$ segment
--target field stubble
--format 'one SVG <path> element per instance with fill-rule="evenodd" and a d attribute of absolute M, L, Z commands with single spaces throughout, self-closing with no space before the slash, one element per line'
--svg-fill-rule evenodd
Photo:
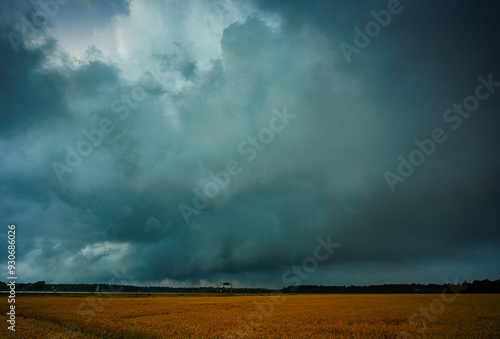
<path fill-rule="evenodd" d="M 138 297 L 97 295 L 73 296 L 33 296 L 19 295 L 16 300 L 16 332 L 9 331 L 6 314 L 8 310 L 7 302 L 0 304 L 2 325 L 0 329 L 0 337 L 7 338 L 195 338 L 395 338 L 404 330 L 413 338 L 500 338 L 500 294 L 476 295 L 464 294 L 459 296 L 431 321 L 427 322 L 425 330 L 409 321 L 410 317 L 421 309 L 426 309 L 439 295 L 282 295 L 282 302 L 274 304 L 270 296 L 168 296 Z M 68 323 L 76 323 L 81 332 L 76 333 L 66 332 L 65 328 Z M 88 298 L 96 298 L 90 303 Z M 70 333 L 66 336 L 59 334 Z"/>

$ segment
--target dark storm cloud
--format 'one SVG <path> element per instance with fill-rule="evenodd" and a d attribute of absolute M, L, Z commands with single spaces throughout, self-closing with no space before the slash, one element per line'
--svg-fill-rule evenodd
<path fill-rule="evenodd" d="M 480 76 L 500 81 L 499 57 L 497 12 L 491 2 L 475 4 L 469 1 L 432 3 L 400 1 L 404 9 L 348 64 L 338 45 L 342 42 L 353 43 L 355 25 L 363 28 L 372 18 L 369 11 L 387 8 L 387 2 L 379 0 L 356 5 L 346 1 L 333 2 L 261 1 L 262 12 L 226 26 L 220 40 L 221 55 L 205 70 L 199 57 L 207 50 L 191 48 L 189 41 L 176 42 L 171 51 L 147 51 L 137 74 L 128 76 L 129 69 L 92 48 L 75 63 L 49 35 L 44 44 L 23 46 L 15 55 L 8 40 L 1 40 L 1 120 L 0 135 L 2 220 L 12 220 L 20 225 L 20 255 L 27 280 L 108 282 L 113 268 L 126 269 L 136 282 L 197 283 L 230 279 L 246 284 L 283 286 L 282 272 L 312 255 L 319 236 L 342 245 L 307 283 L 330 284 L 363 284 L 393 282 L 440 282 L 444 279 L 498 278 L 499 271 L 494 265 L 500 251 L 498 134 L 500 93 L 494 92 L 456 131 L 443 118 L 444 112 L 474 93 Z M 443 128 L 448 139 L 392 193 L 384 177 L 385 171 L 397 172 L 399 154 L 406 158 L 416 147 L 413 139 L 427 139 L 435 128 Z M 223 171 L 231 159 L 239 162 L 243 169 L 187 226 L 177 206 L 181 203 L 192 205 L 194 187 L 202 190 L 210 178 L 209 172 Z M 50 165 L 55 161 L 65 164 L 67 147 L 76 148 L 85 131 L 97 129 L 103 117 L 111 120 L 115 129 L 60 183 Z M 274 110 L 284 108 L 296 117 L 251 162 L 237 147 L 269 125 Z M 145 99 L 130 103 L 126 119 L 120 119 L 136 85 L 144 89 Z M 157 86 L 144 85 L 152 62 Z M 283 25 L 278 30 L 264 13 L 282 17 Z M 138 8 L 158 6 L 146 0 L 138 3 Z M 14 29 L 4 20 L 6 31 Z M 148 29 L 156 31 L 154 19 Z"/>
<path fill-rule="evenodd" d="M 2 81 L 0 91 L 0 98 L 2 105 L 1 117 L 2 121 L 1 129 L 4 136 L 11 136 L 18 133 L 22 133 L 34 126 L 43 123 L 52 123 L 65 115 L 66 107 L 62 100 L 65 83 L 64 79 L 58 74 L 53 72 L 37 72 L 37 68 L 44 62 L 47 54 L 51 54 L 55 47 L 53 41 L 35 51 L 31 52 L 23 49 L 17 54 L 12 53 L 12 48 L 9 42 L 2 39 L 1 48 L 0 70 Z M 25 96 L 31 99 L 19 103 L 19 96 Z"/>

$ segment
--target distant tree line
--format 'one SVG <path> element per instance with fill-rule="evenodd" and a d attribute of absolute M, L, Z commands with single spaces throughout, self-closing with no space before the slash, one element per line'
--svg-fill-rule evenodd
<path fill-rule="evenodd" d="M 337 286 L 309 285 L 291 286 L 285 287 L 280 290 L 276 290 L 264 288 L 233 288 L 233 293 L 244 294 L 266 294 L 279 292 L 283 293 L 306 294 L 379 294 L 390 293 L 394 294 L 399 293 L 409 294 L 430 293 L 428 294 L 440 293 L 448 286 L 444 284 L 387 284 L 383 285 L 357 286 Z M 176 287 L 117 285 L 101 284 L 48 284 L 44 281 L 38 281 L 34 283 L 16 283 L 16 291 L 64 292 L 93 292 L 100 293 L 113 292 L 136 293 L 201 293 L 205 294 L 216 293 L 230 293 L 230 288 L 210 287 Z M 468 287 L 465 289 L 460 289 L 461 293 L 500 293 L 500 280 L 492 281 L 487 279 L 482 281 L 464 282 L 457 285 Z M 7 291 L 9 289 L 5 282 L 0 282 L 0 291 Z"/>
<path fill-rule="evenodd" d="M 95 292 L 100 293 L 113 292 L 136 293 L 229 293 L 231 288 L 211 287 L 174 287 L 152 286 L 115 285 L 105 284 L 48 284 L 43 281 L 39 281 L 34 283 L 16 283 L 16 291 L 29 291 L 52 292 Z M 274 290 L 263 288 L 233 288 L 233 293 L 266 294 L 273 292 Z M 0 282 L 0 291 L 7 291 L 8 287 L 5 282 Z"/>
<path fill-rule="evenodd" d="M 420 284 L 387 284 L 383 285 L 357 286 L 323 286 L 311 285 L 289 286 L 282 289 L 282 293 L 310 293 L 319 294 L 323 293 L 338 294 L 376 294 L 391 293 L 412 294 L 427 293 L 431 294 L 440 293 L 448 286 L 445 284 L 430 284 L 426 285 Z M 471 294 L 478 293 L 500 293 L 500 280 L 493 281 L 487 280 L 475 281 L 471 283 L 465 281 L 458 285 L 467 288 L 465 289 L 460 289 L 461 293 L 467 293 Z"/>

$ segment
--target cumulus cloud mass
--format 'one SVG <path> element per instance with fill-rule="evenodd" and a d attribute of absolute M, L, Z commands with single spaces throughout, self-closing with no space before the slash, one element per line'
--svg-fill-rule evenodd
<path fill-rule="evenodd" d="M 55 283 L 105 283 L 113 278 L 113 270 L 126 273 L 131 283 L 196 286 L 232 280 L 236 286 L 282 287 L 287 284 L 282 273 L 314 254 L 318 237 L 341 245 L 301 283 L 327 285 L 429 282 L 499 278 L 500 232 L 500 167 L 499 156 L 500 60 L 498 8 L 493 1 L 375 1 L 215 0 L 43 1 L 39 3 L 0 0 L 0 218 L 5 228 L 0 240 L 7 247 L 6 226 L 15 222 L 19 281 L 24 282 L 42 280 Z"/>

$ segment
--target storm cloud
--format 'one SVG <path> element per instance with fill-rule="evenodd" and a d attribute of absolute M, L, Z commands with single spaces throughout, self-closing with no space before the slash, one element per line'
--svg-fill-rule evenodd
<path fill-rule="evenodd" d="M 204 285 L 230 280 L 239 286 L 283 287 L 282 273 L 313 254 L 319 236 L 341 245 L 304 283 L 326 285 L 429 282 L 499 278 L 500 232 L 499 130 L 500 86 L 498 10 L 493 1 L 478 3 L 470 1 L 399 1 L 400 10 L 378 34 L 366 32 L 367 25 L 396 1 L 369 1 L 354 4 L 349 1 L 171 1 L 136 0 L 124 2 L 77 1 L 58 5 L 58 11 L 30 36 L 25 26 L 41 8 L 29 3 L 1 1 L 0 80 L 0 221 L 17 226 L 18 276 L 21 282 L 43 280 L 56 283 L 86 282 L 105 283 L 113 278 L 112 270 L 125 271 L 131 284 Z M 88 30 L 78 42 L 70 24 L 82 14 Z M 370 41 L 363 49 L 355 46 L 360 30 Z M 435 144 L 427 155 L 415 140 Z M 359 49 L 347 59 L 340 44 Z M 432 139 L 436 129 L 442 130 L 440 142 Z M 217 194 L 210 195 L 209 185 L 218 185 Z M 425 155 L 422 161 L 413 155 L 416 150 Z M 400 179 L 391 184 L 387 172 Z M 228 165 L 233 164 L 234 174 L 228 173 Z M 455 105 L 466 106 L 461 114 Z M 6 245 L 6 230 L 0 243 Z"/>

